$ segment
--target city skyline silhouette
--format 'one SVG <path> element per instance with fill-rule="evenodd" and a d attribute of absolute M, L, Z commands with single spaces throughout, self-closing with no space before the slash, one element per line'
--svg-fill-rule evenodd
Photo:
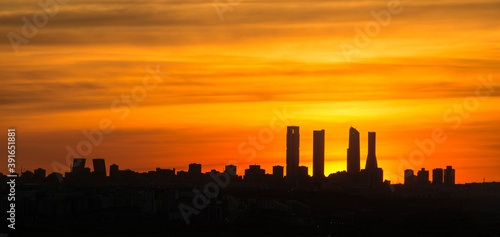
<path fill-rule="evenodd" d="M 368 152 L 364 169 L 359 168 L 359 133 L 354 127 L 349 128 L 349 147 L 345 158 L 346 170 L 325 176 L 317 171 L 323 171 L 326 130 L 314 130 L 314 147 L 313 176 L 309 176 L 308 167 L 300 162 L 300 126 L 288 126 L 287 131 L 286 166 L 275 165 L 270 175 L 259 164 L 249 165 L 242 176 L 237 176 L 237 170 L 247 168 L 236 165 L 226 165 L 223 171 L 202 172 L 202 164 L 190 163 L 187 170 L 157 168 L 148 172 L 140 173 L 129 169 L 121 170 L 118 164 L 111 164 L 107 175 L 105 158 L 93 158 L 90 165 L 85 158 L 75 158 L 70 172 L 49 174 L 41 168 L 16 175 L 16 185 L 21 194 L 16 202 L 22 206 L 16 215 L 21 233 L 48 233 L 54 230 L 63 233 L 102 231 L 120 235 L 137 232 L 154 233 L 166 232 L 181 235 L 210 232 L 221 233 L 229 232 L 250 234 L 263 233 L 277 233 L 301 236 L 332 233 L 353 236 L 360 234 L 377 233 L 386 236 L 398 236 L 415 231 L 428 234 L 443 231 L 460 235 L 465 233 L 489 236 L 500 234 L 500 228 L 495 224 L 499 211 L 500 183 L 492 182 L 455 184 L 456 172 L 451 165 L 444 168 L 433 168 L 431 177 L 429 170 L 422 168 L 416 172 L 410 169 L 404 170 L 404 184 L 395 184 L 383 179 L 383 169 L 379 166 L 376 151 L 376 132 L 368 132 Z M 126 225 L 130 217 L 141 216 L 137 221 L 143 228 L 136 229 Z M 0 186 L 13 181 L 11 176 L 0 175 Z M 391 228 L 380 228 L 379 223 L 391 223 L 396 225 Z M 482 215 L 490 221 L 475 220 L 475 215 Z M 477 207 L 476 201 L 482 202 L 485 206 Z M 456 207 L 459 202 L 465 209 Z M 419 219 L 427 219 L 430 221 L 415 221 Z M 92 219 L 81 218 L 90 215 Z M 485 229 L 477 230 L 481 225 Z"/>
<path fill-rule="evenodd" d="M 318 181 L 323 181 L 325 177 L 329 178 L 336 173 L 324 174 L 325 158 L 325 130 L 314 130 L 314 139 L 313 144 L 314 148 L 313 161 L 309 166 L 300 162 L 300 126 L 288 126 L 286 138 L 287 142 L 285 167 L 286 173 L 280 172 L 282 177 L 291 178 L 296 178 L 300 176 L 311 178 Z M 391 180 L 383 179 L 383 169 L 378 167 L 375 153 L 376 147 L 376 132 L 368 132 L 368 151 L 364 170 L 360 168 L 360 149 L 359 132 L 354 128 L 350 126 L 349 133 L 349 148 L 347 148 L 346 165 L 346 169 L 342 171 L 338 171 L 335 173 L 347 172 L 356 184 L 362 184 L 361 179 L 369 179 L 364 183 L 373 184 L 376 179 L 375 183 L 379 185 L 387 181 L 391 185 Z M 93 158 L 89 167 L 85 167 L 87 158 L 78 158 L 74 157 L 69 172 L 62 173 L 54 172 L 49 173 L 57 176 L 64 177 L 68 175 L 85 173 L 89 176 L 91 174 L 102 177 L 106 177 L 109 169 L 109 177 L 113 172 L 116 176 L 120 171 L 117 164 L 108 165 L 108 170 L 105 165 L 105 158 Z M 403 184 L 412 183 L 417 183 L 417 178 L 412 169 L 406 169 L 402 176 L 404 179 Z M 191 163 L 187 172 L 202 174 L 202 164 Z M 232 164 L 227 164 L 224 171 L 218 171 L 214 169 L 204 173 L 208 174 L 212 172 L 227 172 L 228 165 L 232 167 L 236 173 L 231 175 L 237 175 L 238 165 Z M 28 175 L 33 175 L 37 173 L 39 177 L 43 172 L 43 179 L 48 170 L 39 168 L 31 172 L 27 169 Z M 176 168 L 162 168 L 156 167 L 157 171 L 162 170 L 169 171 L 175 175 L 186 172 L 185 170 L 178 170 L 176 174 Z M 274 164 L 272 173 L 267 172 L 258 165 L 258 170 L 262 170 L 262 175 L 270 174 L 274 175 L 274 167 L 281 165 L 279 164 Z M 431 183 L 428 172 L 425 181 L 419 181 L 418 184 Z M 299 175 L 299 167 L 312 168 L 310 173 L 307 169 Z M 453 168 L 453 182 L 443 182 L 449 184 L 455 184 L 455 171 Z M 137 173 L 137 171 L 127 169 L 124 171 Z M 409 176 L 414 176 L 415 181 L 409 181 L 406 179 L 413 179 Z M 256 167 L 257 164 L 251 165 L 250 163 L 249 168 Z M 155 170 L 151 170 L 143 173 L 149 173 Z M 447 175 L 441 174 L 441 179 Z M 90 166 L 93 166 L 93 171 L 91 172 Z M 452 166 L 445 166 L 451 169 Z M 422 167 L 422 172 L 426 169 Z M 433 178 L 438 176 L 433 174 Z M 420 179 L 424 178 L 419 175 Z M 21 175 L 23 174 L 21 167 Z M 443 183 L 442 179 L 439 183 Z M 319 172 L 314 169 L 319 169 Z M 431 180 L 434 184 L 434 179 Z M 360 176 L 367 176 L 363 178 Z"/>
<path fill-rule="evenodd" d="M 500 237 L 500 18 L 500 0 L 399 1 L 395 0 L 330 1 L 152 0 L 145 2 L 117 0 L 31 0 L 1 2 L 0 23 L 0 124 L 5 134 L 0 153 L 6 155 L 0 169 L 0 210 L 3 214 L 0 236 L 215 236 L 372 236 L 376 237 L 407 236 Z"/>

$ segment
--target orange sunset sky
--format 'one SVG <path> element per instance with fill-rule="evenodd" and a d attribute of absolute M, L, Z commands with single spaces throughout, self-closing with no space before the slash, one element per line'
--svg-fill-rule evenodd
<path fill-rule="evenodd" d="M 301 126 L 300 165 L 308 166 L 312 174 L 312 130 L 326 129 L 325 175 L 345 170 L 349 126 L 357 128 L 361 135 L 361 168 L 366 163 L 368 131 L 377 131 L 377 162 L 384 170 L 384 178 L 396 183 L 403 182 L 402 169 L 441 168 L 451 165 L 456 169 L 456 183 L 500 181 L 500 45 L 500 1 L 480 0 L 357 1 L 295 0 L 281 1 L 243 0 L 239 3 L 207 0 L 153 0 L 149 1 L 87 0 L 55 1 L 46 13 L 36 0 L 0 2 L 0 79 L 0 124 L 7 139 L 7 128 L 17 128 L 17 169 L 45 168 L 48 173 L 69 171 L 67 146 L 75 150 L 88 139 L 82 131 L 98 129 L 101 122 L 111 122 L 114 130 L 104 130 L 102 140 L 82 156 L 88 159 L 105 158 L 107 167 L 115 162 L 121 168 L 143 172 L 160 167 L 186 171 L 189 163 L 202 163 L 204 171 L 220 170 L 229 163 L 238 164 L 238 174 L 242 175 L 249 164 L 259 164 L 271 174 L 273 165 L 285 165 L 286 133 L 282 125 Z M 441 131 L 445 141 L 422 149 L 414 142 L 432 139 L 434 131 Z M 149 83 L 160 81 L 154 88 L 145 89 L 143 83 L 145 76 Z M 6 173 L 8 164 L 4 161 L 0 171 Z M 252 138 L 258 139 L 256 147 L 248 143 Z M 6 144 L 0 146 L 1 153 L 6 155 Z M 389 13 L 390 19 L 381 17 L 382 12 Z"/>

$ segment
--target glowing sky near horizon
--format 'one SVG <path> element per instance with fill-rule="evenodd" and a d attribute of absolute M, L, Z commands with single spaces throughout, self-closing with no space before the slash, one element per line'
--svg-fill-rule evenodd
<path fill-rule="evenodd" d="M 384 170 L 384 178 L 396 183 L 403 181 L 401 167 L 430 170 L 453 165 L 458 183 L 500 180 L 500 83 L 485 84 L 489 77 L 494 82 L 500 81 L 500 1 L 401 1 L 402 12 L 393 15 L 386 26 L 379 25 L 380 31 L 347 62 L 341 44 L 356 45 L 356 27 L 364 31 L 367 24 L 376 21 L 371 11 L 379 13 L 388 9 L 386 1 L 248 1 L 244 0 L 220 19 L 212 1 L 163 1 L 73 0 L 59 6 L 58 12 L 25 44 L 18 45 L 19 52 L 14 52 L 8 37 L 9 31 L 22 36 L 24 15 L 29 20 L 42 9 L 35 0 L 0 3 L 0 31 L 4 37 L 0 41 L 0 76 L 2 85 L 0 97 L 1 125 L 3 129 L 14 127 L 17 131 L 18 166 L 32 170 L 42 166 L 49 173 L 57 171 L 52 165 L 55 161 L 68 169 L 66 147 L 76 148 L 81 141 L 89 139 L 81 132 L 99 128 L 100 120 L 109 119 L 115 126 L 85 158 L 105 158 L 107 167 L 115 162 L 122 169 L 146 171 L 159 167 L 186 170 L 189 163 L 202 163 L 204 171 L 222 170 L 227 163 L 237 163 L 240 176 L 250 164 L 259 164 L 271 174 L 273 165 L 285 165 L 286 130 L 275 129 L 267 144 L 261 143 L 254 159 L 237 148 L 267 128 L 278 112 L 285 109 L 290 115 L 287 125 L 301 126 L 300 165 L 308 166 L 312 174 L 312 130 L 326 129 L 325 175 L 345 170 L 349 126 L 357 127 L 361 135 L 361 168 L 366 161 L 368 130 L 377 132 L 377 162 Z M 113 102 L 142 85 L 148 66 L 154 69 L 158 64 L 163 81 L 121 119 L 122 113 L 111 109 Z M 447 138 L 421 159 L 411 158 L 415 151 L 422 150 L 416 143 L 432 138 L 432 131 L 443 128 Z M 482 96 L 477 98 L 476 91 L 480 85 Z M 6 173 L 6 161 L 0 171 Z M 1 146 L 0 151 L 6 153 L 6 146 Z"/>

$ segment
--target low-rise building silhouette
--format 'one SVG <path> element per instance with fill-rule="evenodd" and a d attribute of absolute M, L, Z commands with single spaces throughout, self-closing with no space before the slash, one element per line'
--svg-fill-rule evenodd
<path fill-rule="evenodd" d="M 437 169 L 433 169 L 433 179 L 432 184 L 435 185 L 439 185 L 443 184 L 443 169 L 441 168 L 435 168 Z"/>
<path fill-rule="evenodd" d="M 93 159 L 94 174 L 99 177 L 106 177 L 107 175 L 105 163 L 105 160 L 103 159 Z"/>
<path fill-rule="evenodd" d="M 259 182 L 257 183 L 263 182 L 266 175 L 264 170 L 263 168 L 262 170 L 260 165 L 251 165 L 248 167 L 250 168 L 245 170 L 245 174 L 244 179 L 249 182 Z"/>
<path fill-rule="evenodd" d="M 447 167 L 444 171 L 444 183 L 447 185 L 454 185 L 455 183 L 455 169 L 452 168 L 452 166 L 447 166 Z"/>
<path fill-rule="evenodd" d="M 282 179 L 284 176 L 284 167 L 282 166 L 276 165 L 278 166 L 273 166 L 273 176 L 277 178 Z"/>
<path fill-rule="evenodd" d="M 110 165 L 110 177 L 118 177 L 119 175 L 119 166 L 115 164 L 111 164 L 113 165 Z"/>
<path fill-rule="evenodd" d="M 430 184 L 429 177 L 429 171 L 425 170 L 425 168 L 422 168 L 421 170 L 417 172 L 417 184 L 420 185 L 426 185 Z"/>
<path fill-rule="evenodd" d="M 73 164 L 71 172 L 75 174 L 80 174 L 84 173 L 85 169 L 86 158 L 76 158 L 73 160 Z"/>
<path fill-rule="evenodd" d="M 191 164 L 189 164 L 189 168 L 188 173 L 192 175 L 200 175 L 202 173 L 201 169 L 202 171 L 202 166 L 201 164 L 193 163 Z"/>
<path fill-rule="evenodd" d="M 411 169 L 406 169 L 404 173 L 404 185 L 406 185 L 411 186 L 416 184 L 416 176 L 414 175 L 414 171 Z"/>
<path fill-rule="evenodd" d="M 298 169 L 297 177 L 304 178 L 310 177 L 309 176 L 308 171 L 308 167 L 306 166 L 299 166 Z"/>
<path fill-rule="evenodd" d="M 234 165 L 229 165 L 225 166 L 225 172 L 226 172 L 231 175 L 234 176 L 238 175 L 237 174 L 237 167 Z"/>
<path fill-rule="evenodd" d="M 46 176 L 46 170 L 41 168 L 39 168 L 35 170 L 34 173 L 35 178 L 42 179 L 44 179 Z"/>

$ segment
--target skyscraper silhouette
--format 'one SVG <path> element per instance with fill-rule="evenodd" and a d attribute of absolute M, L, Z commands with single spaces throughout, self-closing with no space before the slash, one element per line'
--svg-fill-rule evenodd
<path fill-rule="evenodd" d="M 103 159 L 94 159 L 92 160 L 93 162 L 94 171 L 95 175 L 96 175 L 100 177 L 106 177 L 107 175 L 106 171 L 105 160 Z"/>
<path fill-rule="evenodd" d="M 324 178 L 324 166 L 325 160 L 324 162 L 325 154 L 325 130 L 322 130 L 318 131 L 313 131 L 313 177 L 316 178 Z"/>
<path fill-rule="evenodd" d="M 289 177 L 296 177 L 297 175 L 299 163 L 299 144 L 300 142 L 299 127 L 295 126 L 290 126 L 288 127 L 287 128 L 287 140 L 286 163 L 287 164 L 286 171 L 286 176 Z"/>
<path fill-rule="evenodd" d="M 368 135 L 368 153 L 367 160 L 365 165 L 365 169 L 362 172 L 362 178 L 364 183 L 370 185 L 378 185 L 383 183 L 383 171 L 380 167 L 379 169 L 378 166 L 376 155 L 376 133 L 374 132 L 369 132 Z"/>
<path fill-rule="evenodd" d="M 374 170 L 378 169 L 378 166 L 376 156 L 376 133 L 374 132 L 369 132 L 368 135 L 368 154 L 366 163 L 365 168 L 367 170 Z"/>
<path fill-rule="evenodd" d="M 355 129 L 352 126 L 349 131 L 349 147 L 347 150 L 348 155 L 347 160 L 347 173 L 353 175 L 358 174 L 360 171 L 360 141 L 359 132 Z"/>

